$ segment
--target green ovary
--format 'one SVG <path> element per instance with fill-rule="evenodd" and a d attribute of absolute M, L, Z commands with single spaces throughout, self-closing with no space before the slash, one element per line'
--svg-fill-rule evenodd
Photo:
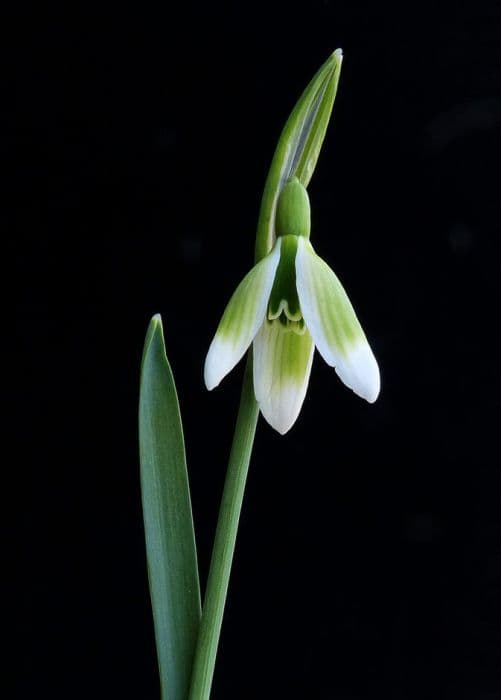
<path fill-rule="evenodd" d="M 309 198 L 306 190 L 297 177 L 293 177 L 284 185 L 278 198 L 276 211 L 275 224 L 275 232 L 278 237 L 287 235 L 302 236 L 308 239 L 310 235 L 311 217 Z"/>

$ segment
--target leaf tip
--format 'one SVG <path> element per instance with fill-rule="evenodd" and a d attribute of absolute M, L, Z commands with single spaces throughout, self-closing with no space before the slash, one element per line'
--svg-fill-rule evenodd
<path fill-rule="evenodd" d="M 143 368 L 147 357 L 153 348 L 162 348 L 165 353 L 164 335 L 163 330 L 162 319 L 160 314 L 155 314 L 151 319 L 148 325 L 144 345 L 142 361 L 142 366 Z"/>
<path fill-rule="evenodd" d="M 148 325 L 147 338 L 151 339 L 154 336 L 159 332 L 163 339 L 163 326 L 161 314 L 157 313 L 157 314 L 153 315 Z"/>

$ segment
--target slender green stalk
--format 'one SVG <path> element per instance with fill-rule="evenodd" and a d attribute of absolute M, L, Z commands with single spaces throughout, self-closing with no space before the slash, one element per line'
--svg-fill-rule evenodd
<path fill-rule="evenodd" d="M 248 356 L 239 409 L 219 515 L 201 620 L 192 676 L 189 700 L 209 700 L 217 651 L 235 546 L 239 520 L 259 411 L 254 395 L 252 372 L 252 354 Z"/>

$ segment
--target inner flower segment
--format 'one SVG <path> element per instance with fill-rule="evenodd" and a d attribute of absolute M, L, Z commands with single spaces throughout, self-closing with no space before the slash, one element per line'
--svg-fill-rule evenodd
<path fill-rule="evenodd" d="M 297 237 L 292 235 L 281 236 L 281 248 L 280 259 L 270 297 L 268 305 L 267 321 L 278 324 L 281 330 L 294 332 L 300 335 L 304 333 L 306 329 L 299 302 L 296 286 L 295 259 L 297 251 Z"/>

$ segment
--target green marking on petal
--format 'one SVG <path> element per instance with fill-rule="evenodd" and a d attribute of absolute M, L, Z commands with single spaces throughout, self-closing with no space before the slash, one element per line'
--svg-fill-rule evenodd
<path fill-rule="evenodd" d="M 306 325 L 303 318 L 302 318 L 297 322 L 290 322 L 289 325 L 289 329 L 295 333 L 299 335 L 303 335 L 306 331 Z"/>
<path fill-rule="evenodd" d="M 254 385 L 256 397 L 263 415 L 273 428 L 283 434 L 288 431 L 295 421 L 299 413 L 305 397 L 310 375 L 314 349 L 312 338 L 303 325 L 303 333 L 288 332 L 279 319 L 264 323 L 255 339 L 253 346 L 254 358 Z"/>
<path fill-rule="evenodd" d="M 365 340 L 365 335 L 357 318 L 352 305 L 341 283 L 335 274 L 325 261 L 316 254 L 311 244 L 302 238 L 296 264 L 297 276 L 297 286 L 300 296 L 303 315 L 321 353 L 324 345 L 328 348 L 336 348 L 337 352 L 347 355 L 351 347 L 361 340 Z M 315 337 L 317 327 L 319 336 L 318 341 Z"/>
<path fill-rule="evenodd" d="M 302 318 L 297 321 L 291 320 L 284 314 L 286 313 L 282 313 L 277 317 L 270 320 L 268 317 L 267 322 L 269 323 L 273 323 L 277 322 L 280 323 L 281 331 L 286 333 L 289 332 L 293 332 L 299 335 L 303 335 L 306 331 L 306 326 L 304 320 Z"/>
<path fill-rule="evenodd" d="M 248 325 L 254 323 L 263 302 L 265 296 L 265 306 L 268 300 L 272 277 L 277 263 L 276 259 L 280 253 L 275 248 L 272 254 L 256 265 L 243 279 L 232 296 L 226 308 L 218 328 L 218 333 L 225 339 L 235 339 L 246 333 Z"/>
<path fill-rule="evenodd" d="M 376 400 L 380 390 L 380 375 L 378 365 L 348 297 L 338 278 L 330 268 L 314 251 L 310 243 L 303 238 L 299 238 L 296 260 L 296 279 L 298 294 L 305 323 L 320 353 L 327 363 L 335 368 L 340 379 L 357 394 L 371 403 Z"/>
<path fill-rule="evenodd" d="M 223 315 L 214 338 L 209 349 L 205 364 L 204 375 L 207 388 L 210 390 L 216 387 L 224 376 L 230 371 L 241 358 L 249 346 L 266 317 L 269 299 L 280 257 L 281 239 L 278 239 L 276 244 L 271 253 L 254 267 L 244 278 L 237 288 L 230 300 Z"/>
<path fill-rule="evenodd" d="M 283 318 L 283 323 L 285 326 L 287 320 L 295 322 L 299 321 L 302 317 L 296 286 L 295 260 L 297 251 L 298 240 L 297 236 L 289 235 L 279 237 L 281 244 L 280 262 L 277 269 L 268 307 L 268 319 L 272 320 L 278 318 Z"/>

